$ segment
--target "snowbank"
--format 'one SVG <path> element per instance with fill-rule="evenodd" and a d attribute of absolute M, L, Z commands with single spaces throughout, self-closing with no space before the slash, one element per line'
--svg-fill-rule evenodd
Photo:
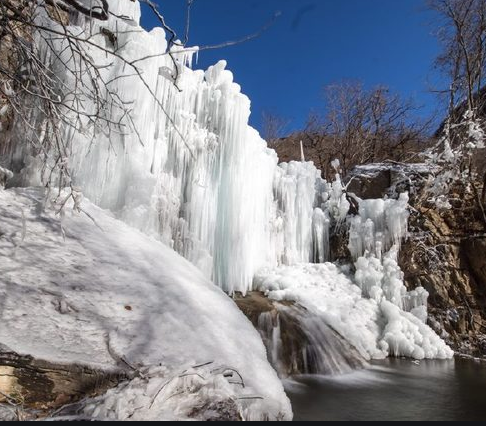
<path fill-rule="evenodd" d="M 246 418 L 292 418 L 290 405 L 276 374 L 268 363 L 261 339 L 250 323 L 227 296 L 204 277 L 198 269 L 167 247 L 120 222 L 87 201 L 83 201 L 83 208 L 95 220 L 96 224 L 85 214 L 76 214 L 69 207 L 60 219 L 50 205 L 45 206 L 43 190 L 38 189 L 0 191 L 0 343 L 16 352 L 57 363 L 76 363 L 110 370 L 122 361 L 141 369 L 161 366 L 154 379 L 143 385 L 146 399 L 150 400 L 156 387 L 195 366 L 208 363 L 210 372 L 201 374 L 208 386 L 188 387 L 188 393 L 173 397 L 169 405 L 162 404 L 164 397 L 156 401 L 157 409 L 149 410 L 144 401 L 134 401 L 135 407 L 122 398 L 116 408 L 110 408 L 110 418 L 126 419 L 128 407 L 139 408 L 135 418 L 187 417 L 188 410 L 177 410 L 192 395 L 202 395 L 209 401 L 221 401 L 221 394 L 233 398 L 237 407 Z M 216 370 L 222 367 L 233 367 L 243 378 L 245 385 L 228 383 Z M 264 399 L 237 399 L 257 396 Z"/>

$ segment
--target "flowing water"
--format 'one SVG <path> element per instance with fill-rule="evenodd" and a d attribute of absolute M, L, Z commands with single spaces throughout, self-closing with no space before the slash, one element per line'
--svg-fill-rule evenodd
<path fill-rule="evenodd" d="M 382 420 L 395 421 L 477 421 L 486 420 L 486 363 L 458 359 L 449 361 L 424 361 L 417 363 L 407 360 L 392 359 L 374 364 L 369 369 L 335 377 L 302 377 L 286 383 L 287 392 L 292 402 L 295 421 L 378 421 Z"/>
<path fill-rule="evenodd" d="M 258 322 L 258 328 L 266 347 L 269 360 L 281 379 L 298 374 L 334 376 L 348 374 L 355 370 L 364 368 L 368 364 L 359 352 L 321 318 L 295 306 L 289 307 L 280 306 L 278 311 L 265 312 L 260 315 Z"/>

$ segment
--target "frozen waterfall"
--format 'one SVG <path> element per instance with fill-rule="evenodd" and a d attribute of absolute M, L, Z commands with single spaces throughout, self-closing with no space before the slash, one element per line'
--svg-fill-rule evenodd
<path fill-rule="evenodd" d="M 70 165 L 74 182 L 92 202 L 115 213 L 127 223 L 163 241 L 188 259 L 228 293 L 245 292 L 251 289 L 254 275 L 262 267 L 326 259 L 328 226 L 325 213 L 319 209 L 328 187 L 312 163 L 295 163 L 279 166 L 277 155 L 248 123 L 251 101 L 244 95 L 223 61 L 204 71 L 193 71 L 190 67 L 196 48 L 186 51 L 174 50 L 171 58 L 166 54 L 167 44 L 164 31 L 155 29 L 148 33 L 133 24 L 141 18 L 138 2 L 109 1 L 117 14 L 132 17 L 129 21 L 112 18 L 107 22 L 92 21 L 83 26 L 84 32 L 94 34 L 94 40 L 109 50 L 113 48 L 99 29 L 112 31 L 117 34 L 118 54 L 128 61 L 136 61 L 143 77 L 143 82 L 126 63 L 90 45 L 85 46 L 100 70 L 100 78 L 109 83 L 108 88 L 131 107 L 131 118 L 119 117 L 120 111 L 112 111 L 114 122 L 121 120 L 126 130 L 115 134 L 91 128 L 87 120 L 82 133 L 67 129 L 66 136 L 70 143 Z M 18 144 L 17 152 L 12 153 L 13 167 L 17 172 L 24 168 L 24 184 L 40 184 L 41 178 L 30 148 Z M 57 57 L 45 48 L 45 59 L 53 70 L 61 68 Z M 66 42 L 57 37 L 53 42 L 62 53 Z M 73 84 L 72 76 L 66 73 L 63 77 L 66 88 Z M 46 16 L 39 16 L 45 25 L 56 25 Z M 177 88 L 170 76 L 177 74 Z M 97 107 L 86 103 L 87 112 Z"/>
<path fill-rule="evenodd" d="M 312 163 L 300 162 L 279 165 L 277 155 L 249 124 L 250 102 L 222 61 L 204 71 L 192 70 L 193 57 L 197 49 L 174 49 L 168 55 L 165 32 L 158 28 L 146 33 L 139 25 L 140 9 L 138 2 L 109 0 L 113 11 L 130 19 L 111 18 L 106 22 L 85 22 L 81 18 L 70 31 L 92 35 L 92 40 L 104 47 L 104 51 L 88 43 L 86 48 L 108 89 L 131 108 L 128 116 L 117 110 L 109 111 L 111 120 L 123 123 L 120 132 L 115 133 L 91 126 L 88 120 L 81 123 L 82 132 L 66 128 L 66 139 L 70 141 L 69 165 L 74 183 L 93 203 L 111 211 L 125 222 L 162 241 L 180 253 L 229 294 L 258 289 L 279 300 L 291 299 L 299 302 L 357 348 L 362 356 L 369 358 L 400 354 L 419 358 L 451 356 L 451 350 L 424 324 L 426 295 L 422 290 L 407 293 L 394 254 L 407 231 L 407 197 L 404 193 L 399 200 L 360 200 L 359 214 L 353 217 L 348 214 L 350 207 L 339 173 L 333 182 L 326 182 Z M 19 139 L 6 161 L 24 185 L 41 185 L 43 169 L 35 157 L 37 153 Z M 351 282 L 349 273 L 329 264 L 329 236 L 333 227 L 350 227 L 349 249 L 356 262 L 356 275 Z M 60 71 L 59 57 L 45 48 L 44 56 L 51 69 L 61 73 L 66 89 L 75 84 L 70 74 Z M 103 34 L 107 30 L 117 34 L 117 56 L 109 55 L 106 50 L 115 49 Z M 58 37 L 51 41 L 62 57 L 66 41 Z M 46 14 L 37 17 L 43 25 L 57 26 Z M 86 113 L 94 111 L 97 106 L 85 101 Z M 129 67 L 136 62 L 140 75 Z"/>

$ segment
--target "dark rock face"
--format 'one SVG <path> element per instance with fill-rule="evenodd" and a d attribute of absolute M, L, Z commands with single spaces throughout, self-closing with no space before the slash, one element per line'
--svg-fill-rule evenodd
<path fill-rule="evenodd" d="M 347 177 L 348 192 L 353 193 L 363 199 L 377 199 L 386 196 L 396 196 L 404 192 L 408 192 L 413 195 L 416 190 L 416 182 L 422 182 L 428 175 L 429 171 L 429 167 L 424 164 L 419 163 L 415 164 L 406 164 L 391 162 L 385 163 L 371 164 L 355 167 Z"/>
<path fill-rule="evenodd" d="M 0 190 L 6 187 L 7 185 L 8 180 L 12 178 L 13 176 L 13 174 L 8 170 L 4 169 L 0 167 Z"/>
<path fill-rule="evenodd" d="M 348 248 L 348 237 L 347 232 L 344 227 L 338 233 L 330 236 L 330 262 L 349 263 L 351 256 L 350 252 Z"/>
<path fill-rule="evenodd" d="M 243 421 L 237 405 L 235 401 L 226 400 L 224 401 L 209 402 L 201 407 L 197 407 L 190 413 L 189 417 L 198 421 L 235 421 Z"/>
<path fill-rule="evenodd" d="M 465 256 L 465 259 L 470 270 L 475 279 L 480 285 L 478 291 L 482 293 L 483 296 L 486 296 L 486 236 L 481 238 L 472 238 L 463 240 L 461 248 Z"/>
<path fill-rule="evenodd" d="M 382 198 L 384 193 L 385 195 L 392 184 L 392 171 L 387 168 L 378 168 L 375 172 L 359 175 L 352 177 L 349 183 L 348 191 L 355 194 L 362 199 L 373 199 Z"/>
<path fill-rule="evenodd" d="M 381 198 L 386 195 L 390 196 L 405 191 L 410 193 L 411 216 L 409 223 L 410 238 L 402 245 L 399 262 L 405 276 L 406 285 L 411 289 L 422 286 L 430 293 L 429 302 L 430 324 L 457 352 L 475 356 L 486 356 L 485 341 L 486 337 L 486 229 L 474 197 L 457 187 L 453 192 L 453 209 L 444 211 L 438 211 L 428 203 L 424 194 L 424 178 L 426 170 L 421 165 L 389 166 L 390 172 L 383 171 L 384 164 L 356 169 L 352 174 L 354 180 L 348 189 L 361 198 Z M 390 177 L 388 189 L 386 186 Z"/>

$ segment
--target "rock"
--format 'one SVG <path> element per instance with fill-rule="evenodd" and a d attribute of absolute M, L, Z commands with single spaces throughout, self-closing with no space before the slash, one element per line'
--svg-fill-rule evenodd
<path fill-rule="evenodd" d="M 251 292 L 244 296 L 240 293 L 236 293 L 234 299 L 236 303 L 240 309 L 250 320 L 253 324 L 257 324 L 261 314 L 269 312 L 275 312 L 276 310 L 275 302 L 271 300 L 262 293 L 260 292 Z M 290 302 L 283 302 L 284 305 L 291 306 L 294 304 Z"/>
<path fill-rule="evenodd" d="M 0 189 L 2 189 L 6 187 L 7 183 L 7 181 L 13 178 L 13 174 L 11 171 L 4 168 L 0 167 Z"/>
<path fill-rule="evenodd" d="M 237 405 L 235 401 L 227 400 L 217 401 L 209 402 L 202 406 L 194 408 L 189 417 L 198 421 L 243 421 Z"/>
<path fill-rule="evenodd" d="M 391 176 L 391 170 L 386 168 L 383 169 L 379 168 L 375 172 L 363 174 L 353 175 L 348 187 L 348 191 L 363 199 L 373 199 L 382 198 L 386 194 L 392 183 Z"/>
<path fill-rule="evenodd" d="M 421 163 L 413 164 L 390 162 L 370 164 L 355 167 L 346 178 L 348 186 L 348 191 L 363 199 L 375 199 L 382 198 L 388 195 L 395 196 L 403 192 L 413 192 L 414 183 L 422 181 L 427 177 L 430 169 L 427 165 Z"/>
<path fill-rule="evenodd" d="M 478 289 L 486 299 L 486 237 L 481 238 L 468 238 L 462 241 L 461 249 L 463 252 L 471 272 L 474 276 L 478 285 Z"/>
<path fill-rule="evenodd" d="M 117 385 L 129 377 L 124 371 L 101 371 L 78 365 L 62 365 L 36 360 L 28 356 L 23 356 L 10 352 L 0 352 L 0 403 L 21 404 L 23 409 L 32 409 L 39 410 L 43 413 L 77 401 L 88 396 L 96 396 Z"/>
<path fill-rule="evenodd" d="M 351 255 L 348 246 L 348 237 L 347 232 L 339 232 L 339 233 L 330 236 L 330 261 L 333 262 L 344 263 L 348 263 L 351 257 Z M 344 226 L 342 230 L 344 231 Z"/>

